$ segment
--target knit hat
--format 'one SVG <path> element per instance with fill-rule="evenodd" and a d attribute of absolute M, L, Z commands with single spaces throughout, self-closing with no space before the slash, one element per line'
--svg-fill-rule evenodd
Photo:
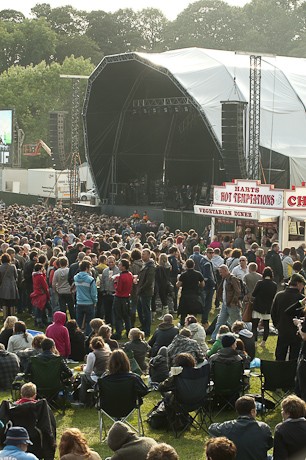
<path fill-rule="evenodd" d="M 227 333 L 229 334 L 224 334 L 221 340 L 223 348 L 231 347 L 236 341 L 236 337 L 231 333 Z"/>
<path fill-rule="evenodd" d="M 4 444 L 9 445 L 13 445 L 15 446 L 21 444 L 28 444 L 33 445 L 33 444 L 30 440 L 29 435 L 27 431 L 24 427 L 20 427 L 16 426 L 18 427 L 12 427 L 7 431 L 6 438 Z"/>

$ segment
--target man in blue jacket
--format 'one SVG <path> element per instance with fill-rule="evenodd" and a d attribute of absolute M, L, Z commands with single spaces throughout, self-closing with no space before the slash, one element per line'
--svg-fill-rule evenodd
<path fill-rule="evenodd" d="M 83 260 L 80 264 L 80 272 L 74 276 L 74 281 L 76 289 L 76 316 L 77 322 L 80 328 L 82 327 L 83 320 L 85 316 L 85 323 L 86 327 L 85 331 L 86 335 L 90 335 L 91 330 L 89 322 L 94 318 L 94 314 L 95 306 L 97 302 L 97 289 L 95 279 L 89 274 L 90 270 L 90 262 Z"/>
<path fill-rule="evenodd" d="M 0 459 L 25 460 L 38 460 L 34 454 L 26 452 L 29 444 L 32 445 L 27 431 L 25 428 L 16 426 L 17 427 L 12 427 L 7 431 L 4 449 L 0 453 Z"/>

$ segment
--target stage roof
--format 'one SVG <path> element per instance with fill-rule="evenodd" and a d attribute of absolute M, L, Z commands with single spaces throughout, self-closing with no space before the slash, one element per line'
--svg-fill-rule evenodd
<path fill-rule="evenodd" d="M 120 82 L 124 77 L 121 73 L 122 68 L 115 73 L 115 66 L 124 61 L 135 61 L 141 64 L 138 69 L 126 67 L 126 71 L 134 74 L 133 81 L 137 76 L 137 72 L 141 72 L 143 66 L 147 66 L 168 76 L 174 84 L 192 98 L 196 107 L 201 112 L 214 141 L 215 146 L 221 151 L 221 101 L 234 100 L 249 102 L 249 82 L 250 56 L 233 52 L 208 49 L 190 48 L 159 53 L 131 53 L 105 57 L 89 78 L 89 93 L 100 74 L 108 64 L 113 64 L 113 73 L 111 77 L 114 87 L 114 93 L 120 92 Z M 306 100 L 306 59 L 286 57 L 267 57 L 262 54 L 261 89 L 261 119 L 260 144 L 265 152 L 276 152 L 288 158 L 290 169 L 290 184 L 299 184 L 306 178 L 306 116 L 305 112 Z M 84 112 L 85 120 L 90 101 L 89 95 L 85 101 Z"/>

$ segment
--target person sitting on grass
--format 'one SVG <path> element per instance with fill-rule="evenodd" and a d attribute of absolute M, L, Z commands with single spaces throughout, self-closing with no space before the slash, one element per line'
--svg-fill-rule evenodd
<path fill-rule="evenodd" d="M 171 445 L 164 443 L 160 443 L 151 448 L 147 456 L 147 460 L 179 460 L 179 457 L 176 451 Z"/>
<path fill-rule="evenodd" d="M 5 320 L 2 328 L 0 332 L 0 343 L 2 343 L 3 344 L 6 349 L 7 347 L 9 338 L 13 335 L 14 329 L 13 331 L 14 325 L 18 320 L 19 319 L 15 316 L 8 316 Z"/>
<path fill-rule="evenodd" d="M 59 445 L 59 450 L 60 460 L 102 460 L 99 454 L 89 448 L 86 438 L 80 430 L 76 428 L 67 428 L 63 433 Z"/>
<path fill-rule="evenodd" d="M 109 345 L 111 351 L 112 351 L 119 348 L 119 344 L 118 344 L 117 340 L 111 338 L 112 334 L 112 330 L 111 326 L 104 324 L 99 328 L 98 335 L 102 337 L 105 343 Z"/>
<path fill-rule="evenodd" d="M 47 337 L 43 333 L 35 335 L 32 342 L 32 347 L 24 350 L 17 351 L 16 353 L 20 361 L 20 369 L 23 373 L 26 370 L 31 357 L 36 356 L 41 353 L 42 349 L 41 350 L 41 345 L 42 341 Z"/>
<path fill-rule="evenodd" d="M 84 360 L 85 354 L 85 338 L 84 334 L 79 327 L 75 319 L 70 319 L 72 320 L 67 321 L 66 326 L 68 330 L 71 348 L 71 352 L 68 358 L 74 361 L 80 362 Z"/>
<path fill-rule="evenodd" d="M 98 378 L 104 374 L 108 367 L 111 351 L 108 345 L 104 343 L 102 337 L 96 336 L 91 341 L 90 346 L 92 350 L 87 357 L 86 364 L 83 369 L 84 373 L 81 377 L 81 385 L 79 391 L 79 400 L 83 403 L 89 405 L 91 404 L 87 391 L 88 389 L 93 388 Z"/>
<path fill-rule="evenodd" d="M 237 451 L 235 444 L 231 441 L 225 437 L 216 437 L 218 438 L 209 439 L 206 445 L 206 460 L 235 460 Z"/>
<path fill-rule="evenodd" d="M 89 325 L 90 324 L 91 331 L 87 338 L 85 342 L 85 349 L 86 353 L 89 353 L 91 351 L 90 346 L 91 339 L 96 336 L 98 336 L 98 334 L 100 327 L 104 325 L 104 320 L 100 318 L 94 318 L 90 321 Z"/>
<path fill-rule="evenodd" d="M 221 325 L 219 329 L 219 331 L 217 335 L 216 340 L 213 344 L 211 349 L 206 353 L 206 355 L 208 358 L 219 351 L 222 347 L 222 336 L 230 332 L 230 330 L 228 326 L 226 325 Z"/>
<path fill-rule="evenodd" d="M 256 422 L 256 410 L 255 399 L 250 396 L 243 396 L 238 398 L 235 404 L 235 408 L 238 414 L 238 418 L 234 420 L 226 421 L 222 423 L 214 423 L 210 425 L 208 430 L 210 435 L 215 437 L 224 436 L 233 442 L 237 449 L 237 460 L 266 460 L 268 450 L 273 446 L 273 440 L 270 427 L 265 422 Z M 277 459 L 280 457 L 274 457 Z"/>
<path fill-rule="evenodd" d="M 8 429 L 6 436 L 4 449 L 0 451 L 0 459 L 25 460 L 39 460 L 35 455 L 31 453 L 27 453 L 28 445 L 32 445 L 27 430 L 22 427 L 16 426 Z"/>
<path fill-rule="evenodd" d="M 13 381 L 16 376 L 20 370 L 19 360 L 15 353 L 11 353 L 5 350 L 4 344 L 0 343 L 0 377 L 1 375 L 0 382 L 0 390 L 6 390 L 10 389 Z"/>
<path fill-rule="evenodd" d="M 9 338 L 8 342 L 7 351 L 13 353 L 15 353 L 20 350 L 23 350 L 31 346 L 33 338 L 32 335 L 27 332 L 25 323 L 22 321 L 18 321 L 14 324 L 14 328 L 13 326 L 14 331 L 13 335 Z"/>
<path fill-rule="evenodd" d="M 148 453 L 152 447 L 156 446 L 157 442 L 153 439 L 148 437 L 140 437 L 127 425 L 117 420 L 113 425 L 109 431 L 107 439 L 107 443 L 109 448 L 114 451 L 114 455 L 105 460 L 146 460 Z"/>
<path fill-rule="evenodd" d="M 148 367 L 146 362 L 146 358 L 150 349 L 150 347 L 146 341 L 144 340 L 145 336 L 143 331 L 138 328 L 132 328 L 129 332 L 128 337 L 130 341 L 124 344 L 123 350 L 127 353 L 132 351 L 134 357 L 143 373 L 145 373 Z"/>
<path fill-rule="evenodd" d="M 181 353 L 188 353 L 192 355 L 195 359 L 197 364 L 204 362 L 204 354 L 197 341 L 190 338 L 191 336 L 191 332 L 188 328 L 184 328 L 180 330 L 179 335 L 175 336 L 171 344 L 167 347 L 168 351 L 168 355 L 170 363 L 172 363 L 177 355 Z"/>

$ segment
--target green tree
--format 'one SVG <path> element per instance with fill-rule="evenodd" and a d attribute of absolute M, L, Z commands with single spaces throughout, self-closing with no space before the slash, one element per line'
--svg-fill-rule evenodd
<path fill-rule="evenodd" d="M 141 35 L 144 40 L 144 45 L 145 49 L 155 51 L 163 51 L 165 48 L 164 38 L 165 36 L 165 31 L 169 21 L 168 21 L 164 15 L 160 10 L 153 8 L 148 8 L 140 10 L 137 16 L 137 27 Z"/>
<path fill-rule="evenodd" d="M 19 23 L 24 21 L 25 17 L 23 13 L 16 10 L 10 9 L 5 9 L 1 11 L 0 12 L 0 20 L 3 21 L 9 21 L 15 23 Z"/>
<path fill-rule="evenodd" d="M 112 14 L 107 13 L 103 11 L 93 11 L 87 14 L 88 27 L 87 28 L 86 35 L 96 43 L 103 54 L 104 55 L 113 54 L 113 44 L 116 39 L 116 25 L 113 18 Z"/>
<path fill-rule="evenodd" d="M 56 49 L 55 56 L 55 60 L 58 62 L 63 62 L 66 57 L 73 55 L 77 58 L 78 57 L 90 58 L 93 63 L 97 65 L 100 61 L 102 59 L 103 55 L 97 43 L 87 36 L 85 35 L 75 35 L 73 36 L 63 36 L 58 42 Z"/>
<path fill-rule="evenodd" d="M 194 46 L 208 48 L 227 49 L 232 50 L 240 47 L 240 37 L 243 32 L 244 22 L 242 18 L 242 12 L 241 8 L 233 7 L 221 0 L 201 0 L 189 5 L 177 18 L 170 26 L 167 31 L 167 40 L 169 48 L 180 48 Z"/>
<path fill-rule="evenodd" d="M 246 21 L 245 26 L 245 34 L 243 38 L 243 49 L 247 51 L 257 51 L 282 55 L 288 55 L 294 44 L 296 37 L 300 32 L 301 23 L 295 9 L 286 8 L 273 0 L 254 0 L 250 3 L 245 5 L 243 9 L 245 14 Z"/>
<path fill-rule="evenodd" d="M 53 8 L 50 7 L 50 4 L 45 3 L 43 4 L 38 4 L 33 8 L 31 10 L 32 14 L 36 16 L 37 18 L 44 17 L 54 31 L 61 35 L 66 35 L 71 36 L 77 34 L 81 34 L 85 33 L 87 27 L 87 23 L 86 19 L 87 13 L 83 11 L 76 9 L 69 5 L 61 7 Z"/>
<path fill-rule="evenodd" d="M 89 60 L 82 58 L 77 58 L 72 57 L 66 58 L 63 64 L 55 63 L 47 65 L 44 61 L 35 66 L 31 65 L 26 67 L 18 66 L 13 66 L 9 69 L 0 75 L 0 88 L 2 105 L 15 108 L 19 126 L 25 131 L 25 143 L 35 143 L 38 139 L 42 139 L 48 143 L 48 133 L 49 111 L 68 111 L 67 122 L 69 128 L 71 118 L 72 84 L 70 80 L 60 78 L 60 74 L 65 74 L 88 75 L 93 71 L 94 67 Z M 86 87 L 86 81 L 81 80 L 81 100 L 83 100 Z M 82 131 L 79 138 L 82 139 Z"/>

